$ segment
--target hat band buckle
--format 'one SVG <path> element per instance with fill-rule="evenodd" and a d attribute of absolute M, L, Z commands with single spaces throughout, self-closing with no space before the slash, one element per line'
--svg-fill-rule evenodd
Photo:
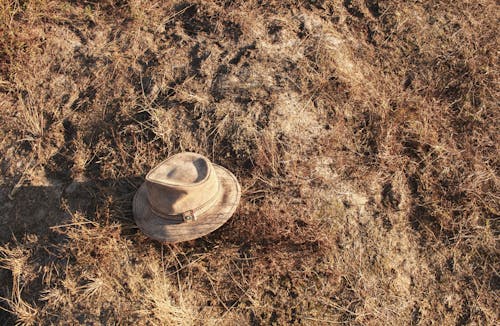
<path fill-rule="evenodd" d="M 152 212 L 157 215 L 165 219 L 169 220 L 173 220 L 185 222 L 192 222 L 197 220 L 197 216 L 200 212 L 204 212 L 206 208 L 210 207 L 216 200 L 219 193 L 221 189 L 220 183 L 218 183 L 217 190 L 213 196 L 205 202 L 196 208 L 188 210 L 184 212 L 177 214 L 166 214 L 157 210 L 150 204 Z"/>

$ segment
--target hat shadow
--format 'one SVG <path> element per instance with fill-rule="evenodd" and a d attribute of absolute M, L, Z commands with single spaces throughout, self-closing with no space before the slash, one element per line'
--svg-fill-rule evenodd
<path fill-rule="evenodd" d="M 54 227 L 70 223 L 74 214 L 79 214 L 87 219 L 101 223 L 112 222 L 121 225 L 123 234 L 131 235 L 140 232 L 135 223 L 132 211 L 132 204 L 135 193 L 145 180 L 145 175 L 141 175 L 110 179 L 91 179 L 84 181 L 49 179 L 42 185 L 34 185 L 28 184 L 15 187 L 4 185 L 0 186 L 0 246 L 14 240 L 19 240 L 28 235 L 35 235 L 40 239 L 56 241 L 59 234 L 51 230 Z M 231 223 L 226 223 L 208 235 L 185 243 L 189 247 L 195 246 L 207 249 L 221 241 L 228 240 L 224 234 L 230 232 Z M 233 237 L 229 237 L 230 243 L 239 242 Z"/>
<path fill-rule="evenodd" d="M 91 220 L 102 221 L 116 221 L 123 225 L 133 226 L 132 200 L 136 190 L 144 180 L 144 176 L 130 176 L 125 178 L 78 181 L 72 181 L 48 180 L 41 185 L 22 185 L 14 188 L 4 185 L 0 186 L 0 245 L 15 239 L 20 239 L 27 235 L 35 235 L 39 238 L 52 238 L 55 234 L 51 231 L 51 227 L 64 224 L 71 220 L 73 214 L 80 214 Z M 106 211 L 111 212 L 105 215 Z"/>

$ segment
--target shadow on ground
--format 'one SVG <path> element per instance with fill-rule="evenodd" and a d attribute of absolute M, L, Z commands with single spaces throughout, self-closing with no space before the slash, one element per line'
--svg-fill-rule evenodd
<path fill-rule="evenodd" d="M 137 187 L 141 184 L 143 178 L 139 176 L 133 176 L 117 179 L 91 180 L 81 182 L 73 181 L 68 183 L 55 180 L 48 181 L 46 185 L 33 186 L 29 185 L 23 186 L 13 189 L 9 187 L 0 187 L 0 245 L 16 239 L 20 239 L 26 235 L 35 235 L 41 239 L 51 237 L 50 228 L 65 223 L 71 219 L 71 215 L 78 212 L 90 219 L 110 219 L 110 212 L 113 211 L 113 218 L 132 222 L 131 205 L 133 196 Z"/>

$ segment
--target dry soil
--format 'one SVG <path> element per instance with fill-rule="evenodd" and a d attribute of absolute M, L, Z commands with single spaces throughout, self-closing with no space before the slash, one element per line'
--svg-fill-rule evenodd
<path fill-rule="evenodd" d="M 297 324 L 408 325 L 494 325 L 499 323 L 499 208 L 499 149 L 498 2 L 493 0 L 433 1 L 336 0 L 273 1 L 25 0 L 0 0 L 0 320 L 0 324 L 269 325 Z M 187 243 L 164 245 L 148 239 L 135 226 L 131 210 L 132 197 L 150 169 L 165 158 L 180 151 L 195 151 L 236 173 L 244 190 L 239 208 L 228 223 L 208 236 Z"/>

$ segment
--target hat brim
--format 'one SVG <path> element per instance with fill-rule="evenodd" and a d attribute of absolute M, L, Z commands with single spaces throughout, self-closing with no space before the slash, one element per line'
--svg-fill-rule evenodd
<path fill-rule="evenodd" d="M 133 212 L 135 221 L 141 230 L 149 237 L 162 242 L 172 243 L 191 240 L 201 237 L 214 231 L 224 224 L 232 215 L 235 211 L 239 202 L 241 195 L 241 188 L 235 176 L 228 170 L 220 166 L 213 164 L 214 169 L 219 179 L 221 189 L 217 198 L 212 207 L 202 214 L 198 215 L 196 221 L 185 222 L 181 221 L 169 220 L 155 214 L 152 210 L 149 202 L 147 198 L 147 191 L 145 183 L 141 185 L 134 197 L 133 204 Z"/>

